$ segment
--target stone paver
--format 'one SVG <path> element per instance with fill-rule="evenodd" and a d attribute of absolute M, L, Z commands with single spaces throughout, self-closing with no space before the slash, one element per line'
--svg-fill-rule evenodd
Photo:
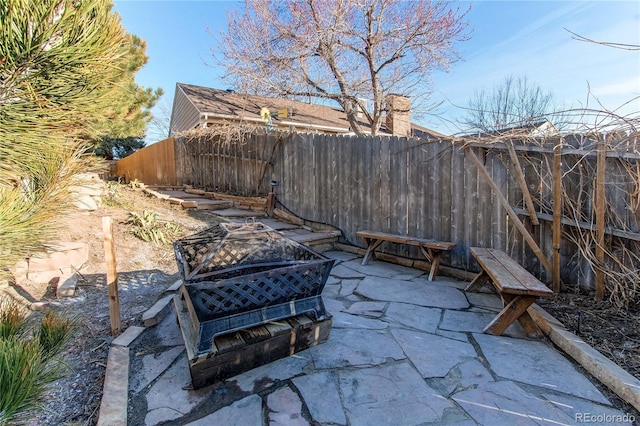
<path fill-rule="evenodd" d="M 351 305 L 345 312 L 356 315 L 361 315 L 367 317 L 373 317 L 378 318 L 382 316 L 387 305 L 387 302 L 356 302 Z"/>
<path fill-rule="evenodd" d="M 495 313 L 467 311 L 460 311 L 446 310 L 439 328 L 445 330 L 463 332 L 482 333 L 483 329 L 494 319 Z M 502 335 L 524 338 L 526 338 L 526 334 L 518 322 L 514 322 Z"/>
<path fill-rule="evenodd" d="M 577 396 L 606 404 L 607 400 L 589 380 L 573 366 L 571 362 L 549 345 L 541 341 L 534 341 L 481 334 L 473 334 L 474 338 L 479 345 L 484 355 L 495 373 L 501 377 Z"/>
<path fill-rule="evenodd" d="M 361 281 L 356 290 L 357 294 L 370 299 L 382 301 L 402 302 L 422 306 L 452 309 L 464 309 L 470 306 L 463 292 L 455 288 L 438 286 L 436 282 L 430 282 L 426 280 L 415 281 L 405 281 L 397 279 L 374 277 L 368 276 Z"/>
<path fill-rule="evenodd" d="M 206 388 L 194 391 L 186 389 L 191 380 L 186 357 L 178 357 L 176 362 L 159 377 L 149 390 L 146 395 L 148 413 L 144 423 L 147 425 L 154 425 L 166 421 L 172 420 L 183 416 L 189 412 L 208 397 L 212 393 L 212 388 Z"/>
<path fill-rule="evenodd" d="M 487 308 L 498 311 L 502 309 L 503 305 L 501 300 L 496 294 L 490 293 L 475 293 L 465 293 L 468 300 L 471 304 L 477 307 L 482 307 Z"/>
<path fill-rule="evenodd" d="M 410 280 L 425 274 L 425 271 L 420 270 L 389 263 L 377 261 L 369 261 L 366 266 L 361 264 L 362 259 L 358 258 L 341 264 L 347 268 L 360 273 L 364 276 L 373 276 L 385 278 L 392 278 L 398 280 Z"/>
<path fill-rule="evenodd" d="M 194 422 L 187 423 L 186 426 L 207 426 L 214 425 L 237 426 L 258 425 L 262 423 L 262 400 L 259 396 L 254 394 L 240 400 L 213 413 Z"/>
<path fill-rule="evenodd" d="M 608 425 L 630 425 L 633 423 L 628 417 L 620 416 L 620 411 L 612 407 L 600 405 L 592 402 L 569 396 L 554 394 L 543 394 L 542 397 L 569 415 L 573 420 L 580 420 L 580 416 L 585 419 L 587 414 L 598 416 L 609 416 L 608 420 L 602 422 Z M 586 420 L 581 423 L 587 423 Z"/>
<path fill-rule="evenodd" d="M 151 354 L 144 355 L 142 359 L 143 368 L 139 377 L 136 384 L 134 380 L 130 384 L 130 388 L 137 392 L 139 392 L 157 378 L 176 360 L 179 355 L 183 355 L 184 347 L 176 347 L 163 352 L 159 355 Z"/>
<path fill-rule="evenodd" d="M 340 388 L 344 398 L 344 406 L 351 426 L 365 425 L 414 425 L 432 422 L 438 422 L 443 416 L 445 410 L 456 410 L 455 403 L 441 396 L 426 384 L 419 374 L 407 362 L 398 364 L 340 372 L 339 377 Z"/>
<path fill-rule="evenodd" d="M 330 297 L 327 297 L 323 292 L 323 300 L 325 307 L 326 311 L 333 315 L 337 312 L 341 312 L 345 311 L 346 308 L 344 302 L 335 299 Z"/>
<path fill-rule="evenodd" d="M 311 361 L 311 355 L 306 351 L 305 353 L 277 360 L 273 362 L 245 372 L 227 380 L 227 382 L 233 382 L 242 390 L 246 392 L 256 392 L 268 387 L 272 386 L 274 382 L 279 381 L 286 380 L 299 375 L 303 370 Z"/>
<path fill-rule="evenodd" d="M 154 337 L 162 346 L 169 347 L 179 346 L 184 349 L 183 337 L 179 327 L 177 325 L 176 317 L 173 311 L 173 304 L 171 304 L 171 312 L 162 319 L 161 323 L 164 327 L 156 329 L 152 329 L 149 331 Z"/>
<path fill-rule="evenodd" d="M 514 383 L 509 381 L 501 381 L 484 384 L 475 389 L 461 392 L 453 395 L 453 399 L 477 422 L 484 425 L 525 425 L 538 426 L 542 424 L 569 425 L 574 423 L 574 419 L 552 404 L 525 391 Z"/>
<path fill-rule="evenodd" d="M 403 303 L 391 302 L 386 312 L 385 317 L 388 321 L 395 322 L 413 328 L 435 334 L 442 314 L 442 310 L 437 308 L 432 308 Z"/>
<path fill-rule="evenodd" d="M 269 415 L 269 422 L 270 426 L 308 426 L 309 422 L 304 419 L 302 415 L 302 402 L 296 393 L 292 391 L 288 386 L 277 390 L 267 396 L 267 403 Z"/>
<path fill-rule="evenodd" d="M 477 356 L 475 349 L 471 344 L 435 335 L 408 330 L 394 328 L 391 332 L 409 358 L 424 378 L 439 377 L 443 377 L 456 365 L 474 358 Z"/>
<path fill-rule="evenodd" d="M 337 251 L 333 250 L 335 251 L 330 251 L 324 252 L 324 255 L 339 262 L 345 262 L 358 258 L 358 256 L 354 254 L 342 251 Z"/>
<path fill-rule="evenodd" d="M 356 315 L 352 315 L 344 312 L 333 312 L 333 328 L 357 328 L 381 330 L 388 328 L 388 323 L 383 321 L 378 320 Z"/>
<path fill-rule="evenodd" d="M 502 306 L 498 297 L 488 293 L 465 293 L 466 282 L 439 276 L 435 282 L 427 281 L 424 272 L 376 261 L 362 267 L 361 260 L 348 253 L 329 252 L 337 262 L 322 295 L 326 308 L 333 317 L 333 325 L 328 342 L 256 368 L 199 390 L 189 390 L 190 374 L 181 335 L 173 314 L 166 315 L 155 327 L 146 329 L 139 338 L 127 342 L 137 370 L 129 373 L 129 400 L 135 410 L 142 410 L 145 425 L 167 424 L 208 425 L 387 425 L 452 424 L 463 426 L 486 425 L 560 425 L 580 423 L 576 416 L 587 413 L 621 419 L 624 414 L 613 407 L 584 374 L 545 340 L 526 340 L 518 323 L 511 327 L 504 337 L 485 335 L 480 332 Z M 153 342 L 163 350 L 148 351 L 148 342 Z M 623 420 L 615 424 L 630 424 Z"/>
<path fill-rule="evenodd" d="M 476 386 L 493 381 L 491 374 L 476 358 L 459 364 L 452 368 L 444 378 L 433 379 L 430 383 L 435 387 L 440 390 L 442 394 L 447 395 L 476 387 Z"/>
<path fill-rule="evenodd" d="M 292 381 L 306 402 L 312 418 L 318 422 L 339 425 L 346 425 L 346 417 L 341 403 L 337 380 L 337 373 L 333 371 L 323 371 L 294 378 Z"/>
<path fill-rule="evenodd" d="M 332 276 L 341 279 L 360 279 L 364 278 L 367 274 L 356 271 L 352 269 L 339 264 L 333 267 L 331 273 Z"/>
<path fill-rule="evenodd" d="M 360 282 L 360 280 L 347 279 L 343 279 L 341 285 L 341 287 L 339 292 L 339 296 L 345 298 L 347 298 L 352 295 Z"/>
<path fill-rule="evenodd" d="M 348 366 L 368 366 L 384 364 L 390 358 L 397 360 L 406 358 L 399 344 L 385 331 L 361 329 L 333 329 L 331 333 L 331 338 L 326 342 L 310 349 L 316 368 L 322 369 L 337 368 Z"/>

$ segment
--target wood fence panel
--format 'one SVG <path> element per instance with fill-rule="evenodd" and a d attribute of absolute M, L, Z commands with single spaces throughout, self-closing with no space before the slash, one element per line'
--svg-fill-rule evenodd
<path fill-rule="evenodd" d="M 510 201 L 510 205 L 517 205 L 518 194 L 521 194 L 517 183 L 510 173 L 508 168 L 510 161 L 508 157 L 499 152 L 495 152 L 492 156 L 492 178 L 504 196 Z M 507 219 L 507 214 L 503 206 L 496 200 L 495 196 L 492 196 L 490 201 L 491 217 L 491 222 L 487 229 L 490 234 L 490 246 L 502 250 L 506 250 L 507 234 L 506 229 Z"/>
<path fill-rule="evenodd" d="M 354 156 L 355 143 L 354 138 L 343 138 L 340 148 L 341 168 L 340 178 L 342 187 L 341 190 L 341 197 L 343 201 L 342 206 L 344 210 L 341 211 L 347 216 L 343 218 L 344 228 L 345 232 L 350 236 L 354 235 L 357 227 L 355 215 L 355 204 L 353 203 L 354 183 L 356 179 L 356 172 L 354 169 L 354 163 L 358 160 Z"/>
<path fill-rule="evenodd" d="M 361 143 L 361 149 L 363 161 L 360 176 L 360 183 L 364 190 L 361 196 L 362 202 L 362 209 L 360 213 L 362 220 L 360 227 L 370 229 L 375 222 L 374 217 L 376 206 L 379 201 L 379 194 L 376 194 L 376 181 L 375 169 L 377 165 L 374 160 L 378 160 L 377 154 L 379 151 L 379 138 L 376 138 L 371 144 Z"/>
<path fill-rule="evenodd" d="M 426 232 L 424 228 L 429 219 L 427 216 L 428 212 L 427 201 L 433 201 L 429 196 L 429 185 L 426 178 L 429 174 L 425 165 L 426 160 L 424 155 L 424 151 L 420 150 L 418 144 L 409 140 L 406 145 L 407 155 L 406 161 L 407 167 L 407 186 L 406 229 L 406 235 L 421 237 L 425 237 Z M 410 255 L 414 255 L 415 251 L 408 247 Z"/>
<path fill-rule="evenodd" d="M 264 195 L 269 191 L 271 179 L 278 181 L 275 191 L 279 202 L 296 214 L 310 220 L 330 224 L 342 230 L 346 241 L 363 246 L 363 241 L 355 237 L 355 231 L 366 228 L 381 231 L 456 242 L 458 247 L 444 256 L 443 264 L 477 272 L 477 266 L 469 254 L 469 246 L 483 246 L 503 249 L 534 274 L 546 280 L 547 273 L 511 220 L 476 166 L 458 146 L 449 141 L 429 142 L 393 137 L 354 137 L 313 134 L 270 133 L 250 135 L 242 142 L 235 144 L 177 140 L 175 146 L 175 165 L 177 180 L 217 190 L 249 195 Z M 550 259 L 553 252 L 552 227 L 548 216 L 552 214 L 552 196 L 551 151 L 548 146 L 516 145 L 526 183 L 539 215 L 546 215 L 537 227 L 528 223 L 522 191 L 514 176 L 511 161 L 505 148 L 475 144 L 474 151 L 501 192 L 518 213 L 545 255 Z M 619 159 L 609 155 L 607 159 L 606 195 L 610 205 L 607 211 L 611 226 L 637 234 L 640 220 L 638 182 L 631 180 L 625 167 L 638 167 L 638 158 Z M 590 154 L 593 145 L 580 140 L 579 151 L 562 155 L 563 191 L 574 198 L 582 220 L 590 220 L 593 209 L 593 181 L 596 158 Z M 574 244 L 566 237 L 576 227 L 564 224 L 565 237 L 561 243 L 562 280 L 567 282 L 588 281 L 590 272 Z M 417 250 L 401 245 L 385 245 L 383 250 L 394 254 L 422 258 Z M 567 217 L 571 210 L 566 205 L 562 213 Z"/>
<path fill-rule="evenodd" d="M 327 207 L 331 202 L 331 198 L 330 194 L 332 190 L 333 183 L 329 173 L 329 168 L 331 167 L 330 152 L 326 143 L 326 137 L 323 133 L 315 136 L 314 151 L 314 160 L 315 176 L 313 190 L 316 195 L 316 202 L 315 207 L 318 217 L 324 219 L 321 221 L 325 222 L 329 216 L 329 212 Z"/>
<path fill-rule="evenodd" d="M 365 177 L 368 181 L 370 198 L 368 210 L 368 221 L 366 228 L 374 230 L 381 230 L 386 229 L 387 225 L 385 218 L 384 206 L 385 202 L 383 199 L 384 194 L 382 191 L 383 180 L 387 177 L 382 175 L 389 172 L 383 169 L 383 149 L 384 142 L 383 138 L 377 138 L 369 150 L 368 167 L 368 175 Z M 386 144 L 387 148 L 388 153 L 388 144 Z"/>
<path fill-rule="evenodd" d="M 541 193 L 542 182 L 540 174 L 541 162 L 541 156 L 537 153 L 524 153 L 519 156 L 528 190 L 533 202 L 537 213 L 542 212 L 542 191 Z M 529 258 L 525 255 L 526 245 L 525 240 L 521 236 L 517 235 L 518 231 L 511 222 L 506 226 L 507 230 L 507 252 L 512 254 L 513 258 L 520 259 L 521 265 L 525 265 Z M 523 197 L 522 192 L 512 186 L 511 195 L 514 198 L 510 198 L 514 206 L 526 208 Z M 540 225 L 533 225 L 531 221 L 528 217 L 523 217 L 524 222 L 531 231 L 534 240 L 539 241 Z M 513 141 L 514 145 L 519 142 Z M 512 234 L 516 237 L 511 238 Z"/>
<path fill-rule="evenodd" d="M 343 138 L 333 137 L 330 143 L 330 152 L 332 164 L 331 171 L 334 175 L 326 178 L 332 181 L 333 193 L 335 198 L 332 201 L 334 212 L 336 216 L 336 220 L 330 223 L 342 230 L 345 234 L 346 240 L 354 244 L 353 236 L 348 235 L 346 226 L 348 201 L 345 197 L 345 165 L 346 159 L 343 158 L 344 142 Z"/>
<path fill-rule="evenodd" d="M 174 138 L 169 138 L 143 148 L 136 152 L 116 162 L 116 172 L 117 176 L 124 176 L 127 182 L 135 179 L 148 185 L 177 185 L 176 160 L 176 150 Z"/>
<path fill-rule="evenodd" d="M 356 138 L 342 138 L 342 142 L 340 147 L 341 169 L 340 177 L 342 186 L 341 195 L 343 202 L 342 206 L 344 210 L 341 211 L 346 215 L 343 219 L 345 233 L 353 239 L 358 226 L 358 219 L 356 214 L 358 192 L 358 188 L 356 183 L 358 178 L 357 164 L 359 160 L 357 157 L 357 143 Z"/>
<path fill-rule="evenodd" d="M 494 208 L 499 203 L 493 191 L 486 180 L 480 176 L 476 185 L 478 197 L 478 210 L 476 230 L 476 241 L 475 245 L 482 247 L 490 247 L 492 238 L 491 228 Z M 495 153 L 488 149 L 484 154 L 484 166 L 491 178 L 494 179 L 494 170 L 496 159 Z M 491 201 L 496 200 L 496 202 Z"/>
<path fill-rule="evenodd" d="M 298 153 L 296 149 L 296 134 L 287 140 L 283 147 L 285 169 L 283 179 L 283 186 L 285 203 L 285 207 L 302 216 L 304 213 L 304 206 L 301 202 L 300 195 L 301 185 L 300 187 L 301 169 L 298 168 Z"/>
<path fill-rule="evenodd" d="M 426 178 L 425 171 L 422 170 L 421 163 L 424 163 L 423 153 L 418 147 L 419 141 L 409 140 L 406 140 L 406 147 L 407 155 L 406 159 L 407 175 L 407 201 L 405 221 L 406 235 L 424 235 L 424 230 L 426 218 L 425 201 L 427 188 L 425 188 L 426 180 L 420 178 Z M 407 250 L 411 258 L 420 254 L 417 247 L 408 246 Z"/>
<path fill-rule="evenodd" d="M 242 194 L 247 191 L 242 191 L 236 190 L 243 187 L 243 172 L 245 172 L 245 168 L 246 162 L 242 161 L 243 159 L 243 154 L 240 143 L 236 141 L 235 143 L 229 144 L 229 158 L 233 171 L 231 185 L 231 190 L 233 193 Z"/>
<path fill-rule="evenodd" d="M 477 168 L 470 158 L 465 155 L 464 160 L 463 174 L 464 184 L 461 190 L 465 193 L 462 201 L 464 222 L 462 222 L 463 234 L 462 244 L 467 248 L 480 245 L 477 238 L 478 226 L 478 216 L 482 214 L 479 200 L 478 189 L 480 176 Z M 464 269 L 469 270 L 475 270 L 477 266 L 474 261 L 467 256 Z M 483 161 L 482 152 L 479 157 Z"/>
<path fill-rule="evenodd" d="M 444 241 L 451 241 L 451 213 L 452 209 L 451 184 L 452 180 L 451 159 L 453 152 L 453 145 L 444 141 L 433 144 L 433 152 L 431 155 L 432 160 L 429 166 L 431 170 L 433 178 L 432 191 L 433 196 L 438 198 L 439 202 L 437 211 L 433 209 L 434 220 L 428 234 L 433 238 Z M 427 149 L 431 144 L 426 145 Z"/>
<path fill-rule="evenodd" d="M 553 210 L 547 206 L 543 206 L 543 200 L 545 200 L 546 189 L 553 187 L 553 182 L 551 179 L 550 168 L 546 168 L 545 156 L 537 153 L 529 153 L 524 157 L 527 159 L 524 173 L 528 183 L 529 189 L 535 188 L 535 192 L 531 194 L 538 208 L 537 212 L 545 212 L 552 214 Z M 510 238 L 513 242 L 513 257 L 519 261 L 519 263 L 532 272 L 539 267 L 539 261 L 522 236 L 515 226 L 511 223 L 510 230 Z M 532 225 L 530 220 L 527 217 L 527 223 L 530 224 L 531 233 L 534 240 L 539 241 L 540 231 L 544 224 L 542 221 L 537 225 Z"/>
<path fill-rule="evenodd" d="M 306 205 L 304 211 L 304 218 L 314 217 L 318 203 L 318 186 L 316 183 L 316 167 L 317 163 L 316 158 L 316 147 L 319 141 L 318 133 L 312 138 L 307 138 L 302 144 L 297 144 L 296 148 L 300 151 L 299 156 L 301 160 L 300 168 L 306 172 L 300 174 L 304 177 L 303 178 L 300 190 L 300 202 Z M 309 189 L 309 195 L 306 194 L 307 189 Z"/>
<path fill-rule="evenodd" d="M 342 183 L 339 175 L 342 162 L 340 158 L 339 150 L 342 142 L 341 139 L 325 135 L 323 137 L 323 150 L 327 158 L 327 162 L 326 175 L 319 177 L 317 184 L 322 186 L 324 182 L 328 182 L 328 190 L 326 194 L 323 218 L 327 218 L 325 222 L 331 224 L 340 222 L 344 206 L 344 201 L 341 193 Z"/>
<path fill-rule="evenodd" d="M 285 207 L 294 211 L 301 211 L 302 206 L 298 207 L 296 204 L 297 200 L 296 195 L 298 190 L 296 181 L 299 176 L 295 170 L 295 165 L 296 159 L 293 150 L 294 143 L 292 139 L 287 138 L 282 145 L 282 171 L 280 179 L 281 181 L 281 198 Z"/>
<path fill-rule="evenodd" d="M 467 204 L 471 202 L 466 200 L 465 184 L 468 183 L 466 168 L 466 164 L 464 152 L 461 147 L 453 145 L 452 150 L 450 173 L 451 187 L 450 195 L 451 203 L 451 233 L 450 240 L 457 243 L 456 248 L 452 251 L 451 258 L 451 266 L 465 270 L 469 269 L 468 260 L 469 259 L 468 242 L 466 239 L 467 231 L 466 219 Z"/>
<path fill-rule="evenodd" d="M 354 204 L 352 203 L 353 185 L 355 178 L 355 173 L 353 167 L 354 157 L 354 142 L 352 138 L 342 138 L 340 149 L 341 168 L 340 173 L 342 208 L 341 213 L 345 215 L 341 222 L 344 223 L 344 229 L 346 234 L 353 238 L 357 226 L 354 222 Z"/>
<path fill-rule="evenodd" d="M 391 224 L 390 233 L 407 234 L 406 220 L 408 209 L 408 191 L 407 193 L 408 184 L 409 153 L 405 141 L 396 137 L 391 137 L 391 168 L 392 172 L 391 179 L 391 186 L 392 196 L 391 201 L 392 205 L 391 216 Z"/>
<path fill-rule="evenodd" d="M 390 201 L 391 208 L 390 213 L 390 228 L 388 232 L 403 235 L 408 235 L 408 231 L 409 187 L 409 168 L 410 154 L 407 140 L 403 138 L 391 137 L 390 140 L 391 160 Z M 394 245 L 388 249 L 391 253 L 403 256 L 408 256 L 408 248 L 403 245 Z"/>
<path fill-rule="evenodd" d="M 357 230 L 368 228 L 371 222 L 372 207 L 372 203 L 370 191 L 370 181 L 371 173 L 370 169 L 371 153 L 375 148 L 374 145 L 367 145 L 365 140 L 369 138 L 360 136 L 355 138 L 347 138 L 351 141 L 348 143 L 350 160 L 351 178 L 349 185 L 349 201 L 348 205 L 352 216 L 351 224 L 349 228 L 349 232 L 354 234 Z"/>

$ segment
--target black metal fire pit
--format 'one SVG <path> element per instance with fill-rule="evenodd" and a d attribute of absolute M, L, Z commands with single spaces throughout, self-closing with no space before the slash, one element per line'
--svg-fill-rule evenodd
<path fill-rule="evenodd" d="M 178 267 L 184 281 L 185 303 L 190 314 L 197 338 L 195 353 L 199 355 L 211 352 L 215 336 L 302 314 L 312 314 L 319 322 L 327 317 L 321 294 L 334 261 L 311 249 L 283 236 L 264 224 L 257 222 L 249 224 L 224 223 L 175 242 L 174 249 Z"/>

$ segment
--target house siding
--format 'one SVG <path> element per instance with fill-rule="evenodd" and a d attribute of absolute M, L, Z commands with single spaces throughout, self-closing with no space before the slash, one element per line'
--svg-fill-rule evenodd
<path fill-rule="evenodd" d="M 200 124 L 200 113 L 181 88 L 180 85 L 177 85 L 174 98 L 173 109 L 170 125 L 170 137 L 180 132 L 194 128 Z"/>

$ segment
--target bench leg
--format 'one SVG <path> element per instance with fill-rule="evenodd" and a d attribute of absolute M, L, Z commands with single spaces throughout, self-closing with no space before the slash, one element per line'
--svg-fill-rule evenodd
<path fill-rule="evenodd" d="M 542 335 L 541 331 L 533 319 L 526 309 L 517 319 L 520 324 L 528 337 L 541 337 Z M 516 296 L 507 294 L 503 294 L 503 299 L 509 303 Z"/>
<path fill-rule="evenodd" d="M 483 270 L 476 275 L 476 276 L 471 282 L 465 289 L 466 292 L 476 292 L 486 285 L 490 284 L 490 280 L 488 274 Z"/>
<path fill-rule="evenodd" d="M 441 251 L 438 250 L 426 249 L 422 246 L 420 246 L 420 249 L 425 258 L 431 263 L 429 275 L 428 280 L 433 281 L 437 275 L 439 271 L 440 260 L 441 256 Z"/>
<path fill-rule="evenodd" d="M 365 243 L 367 247 L 367 250 L 365 254 L 364 258 L 362 262 L 362 265 L 366 265 L 368 262 L 371 256 L 375 256 L 374 251 L 381 245 L 384 240 L 376 240 L 372 242 L 367 238 L 365 238 Z"/>
<path fill-rule="evenodd" d="M 499 336 L 517 319 L 526 314 L 529 320 L 533 321 L 526 311 L 530 305 L 536 301 L 537 297 L 520 295 L 519 296 L 503 295 L 505 298 L 505 302 L 507 302 L 507 298 L 509 298 L 508 302 L 499 314 L 487 325 L 483 331 L 486 333 Z M 528 323 L 524 331 L 529 332 L 529 325 Z M 527 319 L 523 320 L 527 323 Z M 534 322 L 532 326 L 536 326 Z"/>

